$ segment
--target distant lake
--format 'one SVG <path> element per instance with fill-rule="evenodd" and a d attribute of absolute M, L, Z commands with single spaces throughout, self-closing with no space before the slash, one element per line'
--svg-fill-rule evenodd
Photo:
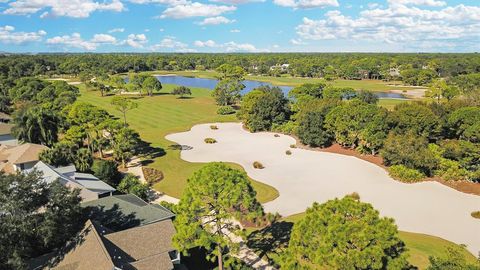
<path fill-rule="evenodd" d="M 161 81 L 161 83 L 166 84 L 183 85 L 181 86 L 192 87 L 205 88 L 213 90 L 218 82 L 218 80 L 214 79 L 191 77 L 172 75 L 168 75 L 164 76 L 156 76 L 157 79 Z M 286 86 L 278 86 L 265 82 L 256 81 L 250 80 L 244 80 L 243 83 L 245 87 L 241 92 L 242 96 L 243 95 L 261 86 L 275 86 L 280 88 L 285 95 L 289 94 L 287 93 L 294 87 Z M 374 92 L 380 98 L 407 99 L 402 94 L 385 92 Z"/>

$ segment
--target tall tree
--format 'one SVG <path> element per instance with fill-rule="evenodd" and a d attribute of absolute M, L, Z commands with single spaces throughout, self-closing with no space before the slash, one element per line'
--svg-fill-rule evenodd
<path fill-rule="evenodd" d="M 70 190 L 57 181 L 48 184 L 36 171 L 28 174 L 6 175 L 0 172 L 0 211 L 1 215 L 0 228 L 0 269 L 26 269 L 28 260 L 63 246 L 69 240 L 73 238 L 83 225 L 79 194 L 78 190 Z"/>
<path fill-rule="evenodd" d="M 138 107 L 138 103 L 135 102 L 129 98 L 120 96 L 115 96 L 111 101 L 111 103 L 116 109 L 122 113 L 124 121 L 124 126 L 127 126 L 127 122 L 126 113 L 130 110 L 134 109 Z"/>
<path fill-rule="evenodd" d="M 152 96 L 154 91 L 160 91 L 162 88 L 162 84 L 156 77 L 150 76 L 144 80 L 142 84 L 142 86 L 145 90 L 146 89 L 148 95 L 151 96 Z"/>
<path fill-rule="evenodd" d="M 305 217 L 294 225 L 287 250 L 282 255 L 282 269 L 409 269 L 406 259 L 405 246 L 398 236 L 398 231 L 393 219 L 380 217 L 378 212 L 370 204 L 360 202 L 350 197 L 340 199 L 330 200 L 323 204 L 314 203 L 311 207 L 307 209 Z"/>
<path fill-rule="evenodd" d="M 15 126 L 12 130 L 13 133 L 16 138 L 21 141 L 52 146 L 57 140 L 57 135 L 60 120 L 57 114 L 49 109 L 38 106 L 33 106 L 33 107 L 21 109 L 14 114 L 13 122 Z"/>
<path fill-rule="evenodd" d="M 231 236 L 240 234 L 240 227 L 235 223 L 235 219 L 243 219 L 252 220 L 264 214 L 262 208 L 256 200 L 254 191 L 249 182 L 245 173 L 231 168 L 223 163 L 209 163 L 196 172 L 188 179 L 187 186 L 178 205 L 175 222 L 177 233 L 174 237 L 174 246 L 183 253 L 194 247 L 203 247 L 211 254 L 217 257 L 219 270 L 225 269 L 224 258 L 228 251 L 234 252 L 239 245 L 231 240 Z"/>

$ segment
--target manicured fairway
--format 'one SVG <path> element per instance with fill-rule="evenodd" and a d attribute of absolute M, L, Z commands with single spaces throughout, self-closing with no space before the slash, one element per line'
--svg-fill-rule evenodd
<path fill-rule="evenodd" d="M 378 105 L 385 108 L 389 110 L 393 110 L 396 105 L 406 102 L 410 102 L 408 100 L 396 99 L 379 99 Z"/>
<path fill-rule="evenodd" d="M 195 171 L 203 166 L 198 163 L 189 163 L 180 159 L 180 151 L 173 147 L 174 143 L 164 139 L 167 134 L 189 130 L 194 124 L 210 122 L 226 122 L 237 121 L 234 115 L 222 116 L 216 114 L 216 107 L 208 89 L 192 88 L 192 97 L 183 99 L 168 94 L 175 85 L 164 85 L 160 94 L 153 97 L 144 97 L 136 99 L 139 105 L 138 109 L 127 112 L 127 120 L 130 126 L 138 132 L 144 141 L 151 143 L 153 147 L 160 147 L 165 151 L 165 155 L 156 158 L 150 166 L 163 171 L 165 178 L 153 188 L 172 196 L 179 198 L 184 190 L 187 178 Z M 100 97 L 100 93 L 96 91 L 88 91 L 81 85 L 81 95 L 79 100 L 89 102 L 106 110 L 119 118 L 120 114 L 110 103 L 112 96 L 106 97 Z M 270 201 L 278 197 L 278 191 L 267 185 L 253 181 L 253 185 L 258 194 L 259 201 L 264 202 Z"/>
<path fill-rule="evenodd" d="M 409 257 L 409 261 L 412 265 L 416 266 L 420 269 L 426 269 L 429 265 L 429 256 L 445 256 L 446 248 L 450 246 L 452 247 L 456 246 L 456 244 L 441 238 L 429 235 L 422 234 L 409 232 L 400 231 L 400 237 L 404 242 L 408 249 Z M 298 221 L 304 217 L 304 213 L 294 214 L 283 219 L 285 221 L 294 223 Z M 474 263 L 477 259 L 469 252 L 465 250 L 462 252 L 469 262 Z"/>

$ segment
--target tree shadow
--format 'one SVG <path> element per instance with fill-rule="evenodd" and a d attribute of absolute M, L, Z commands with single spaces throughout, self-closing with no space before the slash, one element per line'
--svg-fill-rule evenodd
<path fill-rule="evenodd" d="M 161 157 L 166 155 L 166 153 L 164 149 L 160 147 L 155 147 L 151 145 L 152 144 L 144 141 L 140 141 L 139 145 L 137 147 L 136 151 L 137 156 L 141 157 L 142 159 L 141 164 L 144 166 L 153 163 L 155 158 Z"/>
<path fill-rule="evenodd" d="M 84 209 L 84 215 L 86 219 L 90 219 L 101 224 L 109 229 L 115 231 L 119 231 L 135 227 L 140 225 L 142 220 L 138 219 L 134 213 L 126 215 L 121 211 L 118 204 L 114 204 L 111 208 L 108 209 L 104 206 L 89 206 Z"/>
<path fill-rule="evenodd" d="M 195 97 L 187 96 L 183 96 L 185 97 L 177 97 L 177 99 L 185 100 L 192 99 Z"/>
<path fill-rule="evenodd" d="M 169 150 L 177 150 L 181 151 L 192 150 L 193 148 L 192 146 L 176 144 L 173 144 L 168 147 Z"/>
<path fill-rule="evenodd" d="M 289 222 L 282 221 L 280 222 L 275 222 L 271 225 L 260 230 L 255 231 L 250 234 L 247 238 L 247 246 L 260 256 L 259 258 L 266 257 L 270 263 L 275 264 L 272 260 L 272 255 L 277 255 L 283 251 L 284 251 L 287 246 L 290 239 L 290 235 L 293 227 L 293 223 Z"/>

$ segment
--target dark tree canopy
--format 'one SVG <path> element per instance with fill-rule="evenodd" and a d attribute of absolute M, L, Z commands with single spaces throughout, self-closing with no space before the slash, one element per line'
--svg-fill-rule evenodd
<path fill-rule="evenodd" d="M 293 228 L 287 250 L 282 255 L 281 269 L 394 269 L 408 269 L 408 264 L 406 260 L 405 246 L 398 236 L 398 230 L 392 218 L 380 218 L 379 213 L 370 204 L 360 202 L 349 196 L 342 199 L 331 200 L 323 204 L 314 203 L 311 207 L 307 209 L 305 217 L 296 223 Z"/>
<path fill-rule="evenodd" d="M 57 181 L 47 184 L 37 172 L 27 174 L 7 175 L 0 173 L 0 211 L 1 215 L 0 226 L 0 269 L 24 269 L 29 259 L 42 255 L 62 246 L 78 232 L 83 227 L 82 214 L 80 204 L 79 190 L 71 191 Z"/>

